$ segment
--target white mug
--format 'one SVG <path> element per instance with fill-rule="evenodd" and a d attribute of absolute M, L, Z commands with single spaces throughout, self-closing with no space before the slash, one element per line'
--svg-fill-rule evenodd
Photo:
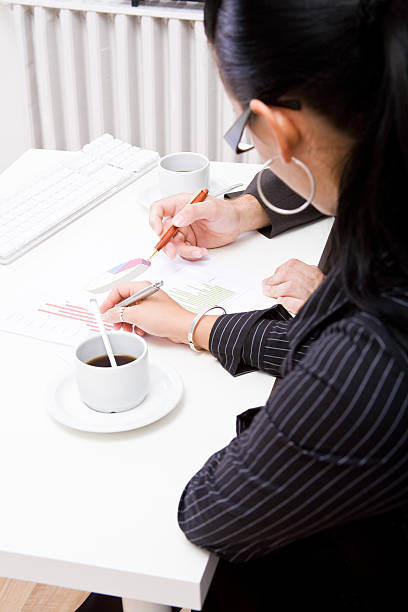
<path fill-rule="evenodd" d="M 128 355 L 136 358 L 135 360 L 115 368 L 109 367 L 99 367 L 86 363 L 106 353 L 101 336 L 95 336 L 84 341 L 78 346 L 75 352 L 75 367 L 77 384 L 82 401 L 89 407 L 100 412 L 110 413 L 126 411 L 135 407 L 142 402 L 148 392 L 149 386 L 148 352 L 145 340 L 138 335 L 127 332 L 117 331 L 108 334 L 114 355 Z"/>
<path fill-rule="evenodd" d="M 159 172 L 159 188 L 161 197 L 165 197 L 174 194 L 182 192 L 196 193 L 201 189 L 209 188 L 209 159 L 203 155 L 192 152 L 180 152 L 166 155 L 160 160 L 158 168 Z"/>

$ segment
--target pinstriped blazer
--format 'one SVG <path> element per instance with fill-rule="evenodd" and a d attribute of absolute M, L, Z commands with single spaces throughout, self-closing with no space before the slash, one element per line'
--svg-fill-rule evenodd
<path fill-rule="evenodd" d="M 186 486 L 180 501 L 178 518 L 181 528 L 192 542 L 204 547 L 231 561 L 241 562 L 263 556 L 289 543 L 326 529 L 404 506 L 408 500 L 408 356 L 382 323 L 353 306 L 347 299 L 336 271 L 332 271 L 294 319 L 280 305 L 267 310 L 220 316 L 213 329 L 210 340 L 210 350 L 231 374 L 237 375 L 260 369 L 282 378 L 277 389 L 257 412 L 249 428 L 212 456 Z M 402 293 L 389 299 L 408 309 L 408 295 Z"/>

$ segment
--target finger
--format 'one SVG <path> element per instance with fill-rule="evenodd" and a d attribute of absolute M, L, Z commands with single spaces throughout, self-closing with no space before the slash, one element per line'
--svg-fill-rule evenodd
<path fill-rule="evenodd" d="M 275 298 L 276 296 L 276 290 L 275 286 L 273 286 L 266 284 L 262 283 L 262 291 L 264 295 L 271 298 Z"/>
<path fill-rule="evenodd" d="M 264 294 L 276 299 L 282 297 L 296 298 L 299 299 L 304 300 L 308 298 L 311 292 L 300 282 L 295 282 L 290 280 L 280 284 L 271 286 L 272 285 L 266 285 L 264 289 Z"/>
<path fill-rule="evenodd" d="M 178 231 L 173 238 L 164 249 L 167 255 L 173 260 L 176 256 L 178 254 L 182 256 L 183 248 L 185 244 L 191 247 L 193 246 L 186 238 L 186 236 L 183 231 Z M 201 258 L 201 252 L 200 255 Z"/>
<path fill-rule="evenodd" d="M 279 298 L 277 301 L 289 312 L 293 314 L 297 314 L 304 303 L 304 300 L 296 299 L 298 298 L 282 297 L 284 298 Z"/>
<path fill-rule="evenodd" d="M 178 254 L 177 245 L 178 243 L 182 243 L 185 239 L 185 235 L 182 231 L 178 230 L 173 237 L 167 244 L 163 249 L 170 259 L 174 259 Z M 172 224 L 170 220 L 167 220 L 163 229 L 167 230 L 167 223 L 170 228 Z"/>
<path fill-rule="evenodd" d="M 168 255 L 170 259 L 174 259 L 176 257 L 177 253 L 175 249 L 172 246 L 168 247 L 174 240 L 176 238 L 173 238 L 162 250 Z M 162 229 L 161 235 L 163 235 L 172 225 L 171 219 L 166 219 L 163 224 Z"/>
<path fill-rule="evenodd" d="M 178 210 L 182 209 L 191 198 L 191 194 L 187 193 L 182 193 L 170 196 L 157 201 L 151 204 L 149 212 L 149 223 L 153 230 L 159 235 L 163 229 L 163 218 L 168 217 L 172 217 L 176 214 Z"/>
<path fill-rule="evenodd" d="M 124 283 L 118 283 L 110 293 L 104 301 L 100 307 L 101 313 L 104 313 L 115 306 L 117 303 L 126 298 L 129 297 L 138 291 L 152 284 L 148 281 L 138 281 L 140 282 Z"/>
<path fill-rule="evenodd" d="M 191 245 L 191 242 L 187 239 L 186 230 L 178 229 L 173 238 L 171 242 L 175 247 L 177 250 L 180 245 L 187 244 Z"/>
<path fill-rule="evenodd" d="M 121 315 L 121 307 L 112 307 L 104 313 L 103 318 L 104 321 L 108 323 L 117 324 L 123 324 L 124 319 Z"/>
<path fill-rule="evenodd" d="M 195 261 L 204 258 L 208 253 L 207 249 L 203 247 L 199 247 L 195 244 L 191 244 L 191 243 L 187 238 L 185 233 L 181 230 L 179 230 L 171 241 L 171 253 L 167 253 L 171 257 L 172 254 L 176 255 L 177 254 L 185 259 Z M 191 234 L 190 238 L 194 236 Z"/>
<path fill-rule="evenodd" d="M 163 222 L 162 228 L 162 232 L 161 236 L 163 234 L 173 225 L 172 220 L 171 218 L 166 218 Z"/>
<path fill-rule="evenodd" d="M 176 214 L 172 221 L 175 226 L 180 227 L 185 227 L 192 224 L 196 221 L 204 219 L 210 221 L 216 220 L 218 211 L 218 208 L 215 200 L 211 198 L 207 198 L 204 202 L 186 206 Z"/>
<path fill-rule="evenodd" d="M 146 334 L 146 332 L 140 328 L 134 325 L 133 328 L 134 333 L 135 333 L 140 336 L 145 336 Z"/>
<path fill-rule="evenodd" d="M 130 334 L 133 330 L 133 325 L 128 323 L 123 323 L 121 326 L 121 330 L 123 331 L 130 332 Z"/>
<path fill-rule="evenodd" d="M 271 280 L 271 276 L 268 278 L 264 278 L 261 284 L 264 295 L 270 295 L 268 296 L 272 298 L 271 291 L 273 291 L 276 286 Z"/>
<path fill-rule="evenodd" d="M 176 246 L 177 252 L 180 256 L 187 260 L 193 261 L 202 259 L 206 256 L 208 252 L 206 248 L 190 245 L 186 243 L 182 243 Z"/>
<path fill-rule="evenodd" d="M 278 284 L 286 281 L 290 278 L 295 274 L 304 272 L 305 268 L 308 268 L 307 264 L 305 264 L 299 260 L 292 258 L 281 265 L 277 268 L 272 276 L 268 278 L 268 284 Z"/>
<path fill-rule="evenodd" d="M 120 323 L 126 331 L 132 331 L 133 325 L 136 325 L 137 311 L 137 306 L 121 307 L 115 306 L 109 310 L 103 315 L 103 319 L 107 322 L 112 323 Z"/>
<path fill-rule="evenodd" d="M 266 285 L 264 288 L 264 294 L 276 299 L 280 297 L 298 297 L 294 292 L 295 290 L 292 283 L 290 281 L 282 283 L 275 285 Z"/>
<path fill-rule="evenodd" d="M 171 240 L 163 249 L 163 250 L 167 255 L 170 259 L 174 259 L 177 255 L 177 250 L 175 246 Z"/>

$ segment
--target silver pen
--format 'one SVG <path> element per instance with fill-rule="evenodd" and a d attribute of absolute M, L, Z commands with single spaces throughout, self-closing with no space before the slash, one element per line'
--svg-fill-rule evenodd
<path fill-rule="evenodd" d="M 121 307 L 125 307 L 142 300 L 148 297 L 156 292 L 160 289 L 163 284 L 163 281 L 159 281 L 151 285 L 132 295 L 115 305 Z"/>

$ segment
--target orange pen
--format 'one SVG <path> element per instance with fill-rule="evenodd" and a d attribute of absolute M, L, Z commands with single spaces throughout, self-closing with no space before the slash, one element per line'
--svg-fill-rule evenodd
<path fill-rule="evenodd" d="M 149 260 L 169 242 L 173 237 L 176 232 L 179 228 L 172 225 L 165 233 L 160 239 L 158 243 L 156 244 L 154 253 L 148 258 Z M 204 201 L 208 194 L 208 189 L 203 189 L 198 192 L 192 199 L 188 204 L 192 204 Z"/>

